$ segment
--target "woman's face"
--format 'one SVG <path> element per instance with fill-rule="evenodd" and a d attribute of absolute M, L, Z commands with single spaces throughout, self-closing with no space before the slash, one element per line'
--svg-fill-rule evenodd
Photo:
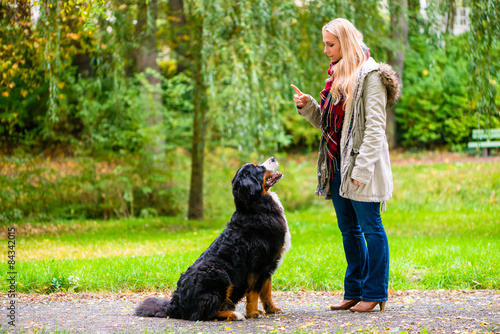
<path fill-rule="evenodd" d="M 338 62 L 342 57 L 341 47 L 339 39 L 334 35 L 328 31 L 324 30 L 322 31 L 323 37 L 323 41 L 325 46 L 324 51 L 325 54 L 329 57 L 332 62 Z"/>

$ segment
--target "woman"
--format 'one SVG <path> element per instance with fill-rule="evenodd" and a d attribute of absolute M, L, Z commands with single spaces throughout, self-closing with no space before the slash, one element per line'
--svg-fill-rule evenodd
<path fill-rule="evenodd" d="M 362 34 L 348 20 L 338 18 L 325 25 L 322 30 L 325 53 L 331 61 L 328 73 L 330 77 L 322 93 L 320 106 L 310 95 L 304 94 L 296 87 L 291 85 L 298 92 L 294 96 L 298 113 L 308 120 L 312 125 L 322 131 L 318 161 L 318 183 L 316 194 L 332 200 L 342 236 L 347 265 L 344 282 L 344 300 L 338 304 L 330 306 L 332 310 L 350 310 L 356 312 L 368 312 L 374 310 L 378 304 L 382 312 L 388 298 L 389 256 L 388 240 L 381 219 L 380 211 L 385 209 L 385 202 L 392 197 L 392 174 L 390 165 L 388 145 L 385 133 L 386 121 L 386 108 L 394 103 L 400 95 L 400 83 L 396 73 L 389 65 L 376 63 L 370 56 L 369 50 L 363 42 Z"/>

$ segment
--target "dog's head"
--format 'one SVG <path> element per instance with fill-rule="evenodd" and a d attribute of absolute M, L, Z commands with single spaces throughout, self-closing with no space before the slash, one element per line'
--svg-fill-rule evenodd
<path fill-rule="evenodd" d="M 284 176 L 278 171 L 278 163 L 273 156 L 267 160 L 267 161 L 260 165 L 252 164 L 247 164 L 240 168 L 232 181 L 233 195 L 236 202 L 250 202 L 255 197 L 263 194 L 267 194 L 268 190 L 273 186 Z"/>

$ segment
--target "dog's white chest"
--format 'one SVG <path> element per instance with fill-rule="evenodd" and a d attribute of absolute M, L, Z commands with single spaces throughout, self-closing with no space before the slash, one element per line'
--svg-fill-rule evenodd
<path fill-rule="evenodd" d="M 286 232 L 284 240 L 283 250 L 280 258 L 277 265 L 276 270 L 280 267 L 283 261 L 284 256 L 288 251 L 291 247 L 291 235 L 288 226 L 283 206 L 277 194 L 273 192 L 269 192 L 269 193 L 273 199 L 279 206 L 281 210 L 283 218 L 285 222 L 286 230 Z"/>

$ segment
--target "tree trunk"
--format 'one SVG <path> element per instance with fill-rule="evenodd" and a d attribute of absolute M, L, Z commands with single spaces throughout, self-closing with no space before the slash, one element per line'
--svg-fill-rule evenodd
<path fill-rule="evenodd" d="M 207 108 L 206 88 L 203 77 L 202 42 L 196 47 L 194 52 L 196 68 L 194 74 L 195 78 L 194 99 L 193 143 L 192 144 L 192 165 L 190 191 L 188 214 L 188 219 L 203 219 L 204 215 L 203 193 L 204 173 L 204 157 L 205 135 L 206 128 L 205 121 L 205 115 Z M 195 35 L 197 41 L 202 41 L 202 24 L 198 22 L 196 26 L 197 31 Z"/>
<path fill-rule="evenodd" d="M 446 32 L 448 34 L 453 34 L 455 17 L 456 15 L 456 10 L 455 1 L 453 0 L 449 0 L 449 11 L 447 15 L 447 19 Z"/>
<path fill-rule="evenodd" d="M 189 59 L 186 58 L 186 54 L 189 49 L 190 51 L 189 43 L 190 41 L 185 40 L 186 32 L 186 21 L 184 13 L 184 7 L 183 0 L 169 0 L 169 7 L 170 11 L 169 20 L 172 25 L 170 30 L 171 36 L 172 45 L 175 52 L 175 57 L 177 61 L 177 71 L 181 72 L 185 71 L 188 66 L 189 68 Z"/>
<path fill-rule="evenodd" d="M 138 12 L 138 18 L 135 30 L 136 39 L 139 43 L 139 47 L 134 52 L 137 73 L 145 72 L 149 68 L 159 73 L 159 67 L 156 60 L 157 56 L 156 43 L 156 31 L 157 7 L 158 3 L 157 0 L 149 0 L 149 5 L 147 1 L 140 1 Z M 161 94 L 161 79 L 151 74 L 147 74 L 147 79 L 150 85 L 154 88 L 152 93 L 152 97 L 154 102 L 154 106 L 149 108 L 148 113 L 147 124 L 152 128 L 157 127 L 163 123 L 162 106 L 163 102 Z M 160 156 L 164 153 L 165 141 L 165 134 L 162 126 L 160 130 L 154 133 L 154 137 L 150 142 L 146 149 L 156 156 Z M 148 15 L 152 22 L 148 24 Z"/>
<path fill-rule="evenodd" d="M 388 54 L 388 62 L 397 72 L 401 81 L 403 80 L 403 74 L 405 54 L 405 48 L 408 43 L 408 0 L 389 0 L 389 6 L 391 17 L 391 37 L 397 46 L 394 51 L 389 49 Z M 390 147 L 395 147 L 397 143 L 396 141 L 397 125 L 393 108 L 389 108 L 387 118 L 387 122 L 386 133 Z"/>
<path fill-rule="evenodd" d="M 203 25 L 202 17 L 196 15 L 188 18 L 190 22 L 189 27 L 186 24 L 186 17 L 184 13 L 184 0 L 169 0 L 170 13 L 172 26 L 171 33 L 172 44 L 177 62 L 177 68 L 178 72 L 182 72 L 193 64 L 188 57 L 194 61 L 195 68 L 192 70 L 195 81 L 194 94 L 193 136 L 192 141 L 191 163 L 192 161 L 189 198 L 188 215 L 188 219 L 202 220 L 204 216 L 204 155 L 206 124 L 205 123 L 205 115 L 207 108 L 206 88 L 203 77 L 202 39 Z M 188 40 L 183 40 L 188 28 L 191 28 L 188 35 L 195 37 Z M 191 45 L 197 41 L 198 45 Z M 188 56 L 186 51 L 190 51 Z"/>

